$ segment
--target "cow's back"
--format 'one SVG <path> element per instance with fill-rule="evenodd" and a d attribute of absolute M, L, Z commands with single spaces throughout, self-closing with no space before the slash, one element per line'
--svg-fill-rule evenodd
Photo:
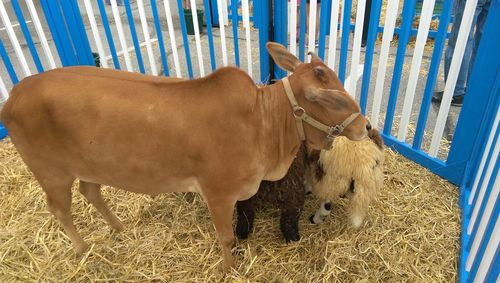
<path fill-rule="evenodd" d="M 223 159 L 230 149 L 232 155 L 237 151 L 242 159 L 249 158 L 256 153 L 242 141 L 255 141 L 256 119 L 252 115 L 252 104 L 255 100 L 256 87 L 245 73 L 235 69 L 225 68 L 207 77 L 191 81 L 161 78 L 87 67 L 76 67 L 50 71 L 24 79 L 14 88 L 1 116 L 16 147 L 28 165 L 42 160 L 46 164 L 63 168 L 76 177 L 98 183 L 136 188 L 140 190 L 142 186 L 156 186 L 165 179 L 176 178 L 180 180 L 190 178 L 197 172 L 215 170 L 207 160 Z M 142 177 L 133 180 L 129 178 L 131 173 Z M 233 166 L 226 169 L 237 170 Z"/>

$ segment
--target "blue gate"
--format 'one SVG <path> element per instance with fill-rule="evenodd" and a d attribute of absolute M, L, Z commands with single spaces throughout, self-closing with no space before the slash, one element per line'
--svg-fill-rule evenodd
<path fill-rule="evenodd" d="M 10 60 L 3 41 L 0 41 L 0 52 L 9 81 L 3 76 L 0 81 L 0 106 L 8 96 L 7 90 L 23 77 L 57 67 L 77 65 L 94 65 L 97 61 L 101 66 L 159 75 L 195 78 L 224 65 L 235 65 L 246 69 L 255 80 L 266 84 L 287 74 L 271 63 L 264 44 L 271 39 L 287 46 L 303 61 L 308 61 L 307 51 L 315 51 L 338 73 L 346 88 L 359 102 L 363 113 L 372 118 L 372 123 L 380 127 L 387 145 L 460 187 L 463 212 L 462 250 L 460 264 L 460 282 L 495 282 L 499 277 L 500 205 L 498 201 L 500 186 L 498 174 L 500 141 L 499 113 L 500 95 L 500 43 L 497 32 L 500 28 L 500 0 L 492 0 L 462 109 L 459 114 L 452 140 L 447 142 L 443 138 L 443 131 L 450 111 L 449 104 L 465 47 L 456 48 L 449 77 L 444 92 L 442 104 L 436 112 L 434 131 L 430 134 L 429 116 L 432 109 L 431 99 L 439 77 L 439 72 L 453 10 L 453 0 L 443 0 L 439 9 L 435 10 L 435 0 L 389 0 L 386 4 L 384 24 L 380 23 L 383 1 L 357 0 L 356 19 L 352 21 L 353 0 L 333 1 L 310 0 L 309 19 L 306 18 L 306 0 L 296 1 L 233 0 L 203 1 L 203 14 L 207 42 L 203 42 L 197 12 L 188 17 L 182 0 L 163 1 L 163 6 L 156 0 L 136 0 L 142 33 L 137 31 L 130 0 L 119 1 L 110 0 L 111 8 L 102 0 L 42 0 L 38 2 L 11 0 L 11 7 L 0 1 L 0 15 L 18 60 Z M 464 40 L 468 37 L 477 0 L 467 0 L 458 38 Z M 31 57 L 25 57 L 8 13 L 15 15 Z M 40 56 L 27 23 L 32 23 L 45 56 Z M 392 48 L 394 63 L 391 77 L 386 76 L 391 49 L 391 42 L 398 44 Z M 428 58 L 423 55 L 430 37 L 434 43 Z M 421 3 L 417 29 L 414 25 L 417 2 Z M 179 34 L 175 34 L 173 13 L 178 15 Z M 400 7 L 402 1 L 401 24 L 396 28 Z M 8 134 L 0 123 L 0 139 Z M 319 31 L 315 30 L 315 17 L 319 17 Z M 438 18 L 438 27 L 432 30 L 431 23 Z M 189 29 L 193 29 L 194 41 L 187 36 Z M 153 23 L 150 28 L 146 17 L 149 12 Z M 190 5 L 195 11 L 197 1 L 189 0 Z M 36 6 L 39 2 L 42 17 L 38 16 Z M 181 43 L 183 52 L 177 52 L 177 42 Z M 50 33 L 45 34 L 42 26 L 49 26 Z M 128 33 L 122 21 L 128 21 Z M 363 77 L 359 89 L 357 83 L 359 77 Z M 30 17 L 22 11 L 25 5 Z M 424 76 L 420 75 L 423 69 L 428 73 Z M 382 33 L 381 42 L 376 38 Z M 371 16 L 363 19 L 366 12 Z M 367 49 L 362 51 L 364 41 Z M 409 72 L 403 69 L 410 65 Z M 244 35 L 237 35 L 243 29 Z M 143 56 L 143 46 L 147 56 Z"/>

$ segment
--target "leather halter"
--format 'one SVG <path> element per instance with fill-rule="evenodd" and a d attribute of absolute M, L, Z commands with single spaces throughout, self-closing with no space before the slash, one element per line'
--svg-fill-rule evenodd
<path fill-rule="evenodd" d="M 303 122 L 305 122 L 319 130 L 323 131 L 327 134 L 325 142 L 325 148 L 330 148 L 332 143 L 334 139 L 340 135 L 348 125 L 352 123 L 360 114 L 359 112 L 353 113 L 348 117 L 339 125 L 329 126 L 322 123 L 310 116 L 306 113 L 305 109 L 298 105 L 297 101 L 294 95 L 287 77 L 282 79 L 284 88 L 293 110 L 293 114 L 295 118 L 299 135 L 300 140 L 303 141 L 305 140 L 305 134 L 303 126 Z"/>

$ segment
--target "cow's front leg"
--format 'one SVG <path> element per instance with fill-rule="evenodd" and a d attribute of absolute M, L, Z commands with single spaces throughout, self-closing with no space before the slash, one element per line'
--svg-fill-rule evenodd
<path fill-rule="evenodd" d="M 286 241 L 287 242 L 294 241 L 298 241 L 300 238 L 298 221 L 300 215 L 301 209 L 297 208 L 292 208 L 288 209 L 281 209 L 280 228 L 282 233 Z"/>
<path fill-rule="evenodd" d="M 218 239 L 222 249 L 223 263 L 223 268 L 224 272 L 228 272 L 230 269 L 235 267 L 235 261 L 232 255 L 231 250 L 234 244 L 234 234 L 233 230 L 232 223 L 234 208 L 236 203 L 236 199 L 228 198 L 207 198 L 207 203 L 215 226 Z"/>
<path fill-rule="evenodd" d="M 326 200 L 322 202 L 319 209 L 318 209 L 314 215 L 311 215 L 309 219 L 312 224 L 318 224 L 323 223 L 325 217 L 326 217 L 330 214 L 331 208 L 331 202 L 328 200 Z"/>
<path fill-rule="evenodd" d="M 255 215 L 255 213 L 253 201 L 254 197 L 247 200 L 237 202 L 237 217 L 236 234 L 239 239 L 247 239 L 250 233 L 252 232 Z"/>

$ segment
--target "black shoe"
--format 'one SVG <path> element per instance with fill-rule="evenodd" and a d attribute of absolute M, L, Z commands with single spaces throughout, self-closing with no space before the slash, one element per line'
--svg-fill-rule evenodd
<path fill-rule="evenodd" d="M 461 107 L 463 105 L 464 95 L 459 95 L 461 96 L 454 96 L 451 103 L 452 106 Z"/>
<path fill-rule="evenodd" d="M 361 45 L 362 48 L 366 47 L 367 43 L 367 41 L 366 40 L 362 40 Z"/>
<path fill-rule="evenodd" d="M 463 104 L 464 95 L 460 95 L 458 96 L 454 96 L 452 99 L 451 104 L 452 106 L 461 107 Z M 434 96 L 432 98 L 432 102 L 439 103 L 441 103 L 443 96 L 443 91 L 438 91 L 440 92 L 435 92 Z"/>
<path fill-rule="evenodd" d="M 441 91 L 437 91 L 439 92 L 435 92 L 434 96 L 432 98 L 432 102 L 439 103 L 442 101 L 443 93 L 445 92 Z"/>

